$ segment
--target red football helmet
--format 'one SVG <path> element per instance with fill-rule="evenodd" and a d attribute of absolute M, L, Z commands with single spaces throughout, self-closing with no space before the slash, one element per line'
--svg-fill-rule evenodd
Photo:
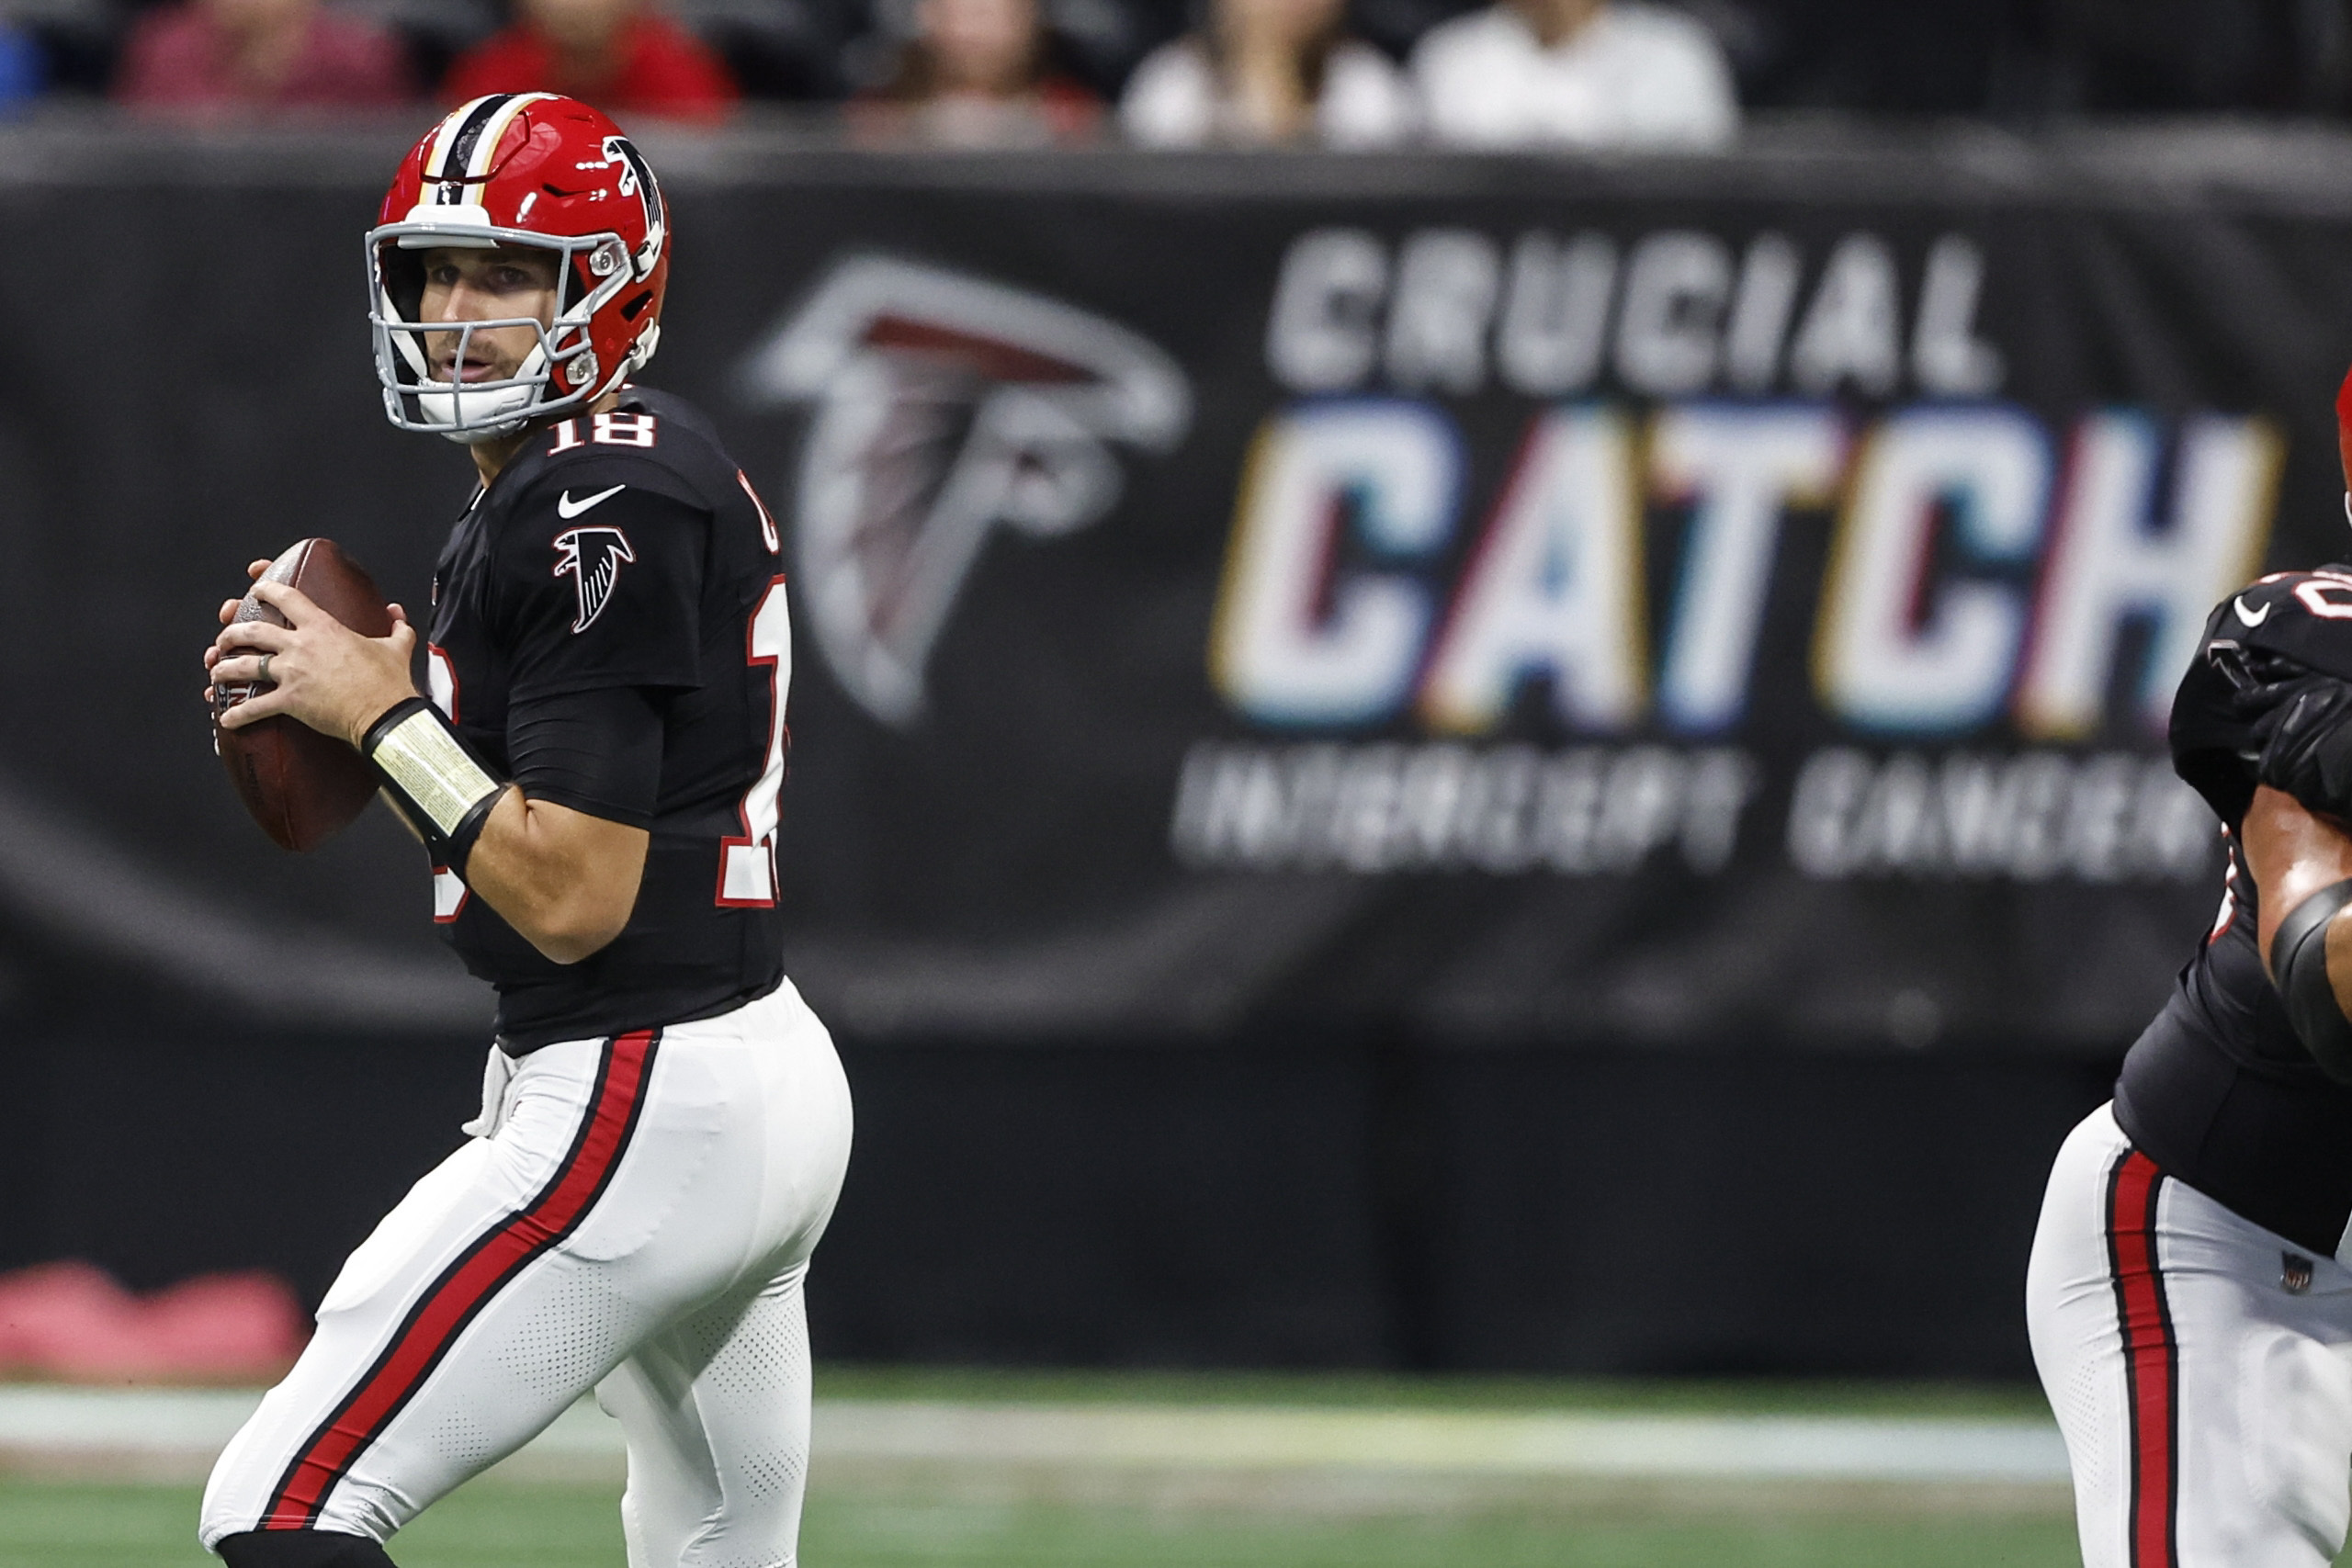
<path fill-rule="evenodd" d="M 481 96 L 451 112 L 405 156 L 367 240 L 376 358 L 389 420 L 400 428 L 435 432 L 469 444 L 507 436 L 532 421 L 590 403 L 616 387 L 655 353 L 669 262 L 666 207 L 649 164 L 612 120 L 586 104 L 551 93 L 522 93 Z M 536 247 L 558 254 L 558 297 L 551 324 L 523 318 L 434 324 L 418 320 L 424 279 L 421 253 L 436 247 Z M 537 329 L 539 344 L 512 378 L 484 382 L 444 382 L 430 375 L 423 333 L 458 332 L 460 362 L 472 330 L 525 325 Z"/>
<path fill-rule="evenodd" d="M 2348 373 L 2339 388 L 2335 406 L 2339 436 L 2339 454 L 2346 483 L 2346 508 L 2348 520 L 2352 520 L 2352 373 Z"/>

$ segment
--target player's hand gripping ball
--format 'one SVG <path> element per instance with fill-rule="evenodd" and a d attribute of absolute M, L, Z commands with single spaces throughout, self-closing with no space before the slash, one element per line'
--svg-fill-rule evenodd
<path fill-rule="evenodd" d="M 359 817 L 379 786 L 372 771 L 353 747 L 281 713 L 232 729 L 220 726 L 219 716 L 272 686 L 257 683 L 213 687 L 214 745 L 241 799 L 256 822 L 282 849 L 309 852 Z M 372 639 L 390 636 L 393 623 L 386 602 L 367 572 L 326 538 L 300 540 L 276 559 L 259 580 L 291 585 L 348 628 Z M 232 620 L 288 625 L 281 613 L 249 591 L 238 605 Z"/>

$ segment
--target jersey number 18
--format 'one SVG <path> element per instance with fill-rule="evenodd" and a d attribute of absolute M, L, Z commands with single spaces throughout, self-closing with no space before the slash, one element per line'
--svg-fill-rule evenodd
<path fill-rule="evenodd" d="M 738 807 L 745 834 L 722 840 L 716 903 L 722 908 L 764 908 L 775 905 L 776 888 L 774 840 L 780 815 L 780 793 L 786 753 L 786 708 L 791 671 L 789 621 L 785 579 L 774 578 L 749 623 L 747 660 L 754 668 L 764 664 L 770 672 L 771 709 L 763 769 Z"/>

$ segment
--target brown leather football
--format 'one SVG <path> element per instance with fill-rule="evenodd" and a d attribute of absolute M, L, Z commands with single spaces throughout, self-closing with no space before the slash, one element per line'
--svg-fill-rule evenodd
<path fill-rule="evenodd" d="M 302 852 L 312 849 L 356 819 L 379 787 L 374 773 L 353 747 L 282 714 L 234 730 L 220 728 L 218 715 L 270 687 L 259 683 L 215 688 L 215 748 L 248 812 L 280 847 Z M 389 636 L 392 626 L 386 602 L 368 574 L 328 539 L 311 538 L 299 542 L 275 559 L 262 580 L 292 585 L 346 626 L 372 638 Z M 237 608 L 234 620 L 288 624 L 279 613 L 249 592 Z"/>

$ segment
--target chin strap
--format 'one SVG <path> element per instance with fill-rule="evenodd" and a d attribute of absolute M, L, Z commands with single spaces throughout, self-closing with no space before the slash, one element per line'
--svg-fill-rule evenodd
<path fill-rule="evenodd" d="M 379 775 L 390 800 L 423 838 L 436 862 L 463 879 L 468 859 L 492 811 L 509 785 L 478 762 L 451 725 L 432 703 L 420 695 L 396 705 L 370 727 L 361 743 L 360 751 Z"/>
<path fill-rule="evenodd" d="M 511 436 L 543 412 L 544 393 L 551 381 L 544 345 L 535 347 L 518 367 L 513 383 L 495 391 L 469 390 L 457 385 L 423 379 L 414 389 L 419 411 L 428 423 L 444 427 L 439 431 L 446 438 L 469 446 Z M 486 419 L 467 419 L 477 409 L 488 411 Z"/>

